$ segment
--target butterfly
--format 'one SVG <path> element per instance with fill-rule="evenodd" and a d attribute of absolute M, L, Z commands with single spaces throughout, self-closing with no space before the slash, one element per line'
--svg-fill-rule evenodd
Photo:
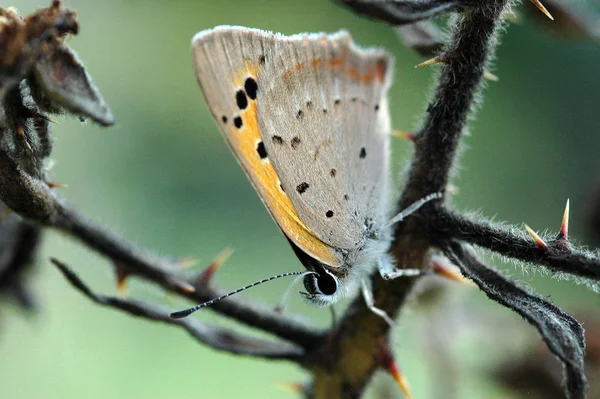
<path fill-rule="evenodd" d="M 236 158 L 276 223 L 309 273 L 303 272 L 306 292 L 300 293 L 315 306 L 330 306 L 362 284 L 364 290 L 366 277 L 377 265 L 385 278 L 410 274 L 415 271 L 396 270 L 388 251 L 392 240 L 389 227 L 437 195 L 428 196 L 390 220 L 389 170 L 391 125 L 387 98 L 393 67 L 393 58 L 382 49 L 357 47 L 345 30 L 333 34 L 311 33 L 289 36 L 246 27 L 222 26 L 197 33 L 192 40 L 192 53 L 197 78 L 211 112 Z M 177 312 L 176 318 L 190 313 Z"/>

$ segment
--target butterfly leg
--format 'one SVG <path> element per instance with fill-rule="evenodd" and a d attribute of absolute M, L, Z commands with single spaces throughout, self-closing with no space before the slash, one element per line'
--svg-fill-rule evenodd
<path fill-rule="evenodd" d="M 331 318 L 331 329 L 332 331 L 337 329 L 338 323 L 337 313 L 336 312 L 334 306 L 336 305 L 332 305 L 330 306 L 329 306 Z"/>
<path fill-rule="evenodd" d="M 362 281 L 362 294 L 364 299 L 367 306 L 372 312 L 381 317 L 392 327 L 394 327 L 395 323 L 384 310 L 377 308 L 374 304 L 374 300 L 372 290 L 370 286 L 364 278 Z"/>
<path fill-rule="evenodd" d="M 429 275 L 433 273 L 429 270 L 415 269 L 397 269 L 393 261 L 389 257 L 389 255 L 379 257 L 377 262 L 379 271 L 382 278 L 386 280 L 390 280 L 395 279 L 401 277 L 415 277 Z"/>

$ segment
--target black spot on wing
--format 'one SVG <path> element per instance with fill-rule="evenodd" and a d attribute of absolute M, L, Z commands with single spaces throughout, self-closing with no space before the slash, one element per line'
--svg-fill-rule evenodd
<path fill-rule="evenodd" d="M 263 142 L 261 140 L 257 145 L 256 150 L 261 159 L 263 159 L 267 158 L 267 154 L 266 149 Z"/>
<path fill-rule="evenodd" d="M 237 129 L 241 129 L 243 125 L 243 122 L 241 117 L 240 116 L 236 116 L 234 119 L 234 125 Z"/>
<path fill-rule="evenodd" d="M 359 157 L 362 159 L 364 159 L 366 156 L 367 155 L 365 147 L 362 147 L 360 151 Z"/>
<path fill-rule="evenodd" d="M 334 216 L 334 212 L 332 210 L 328 210 L 325 215 L 326 215 L 327 218 L 330 218 Z"/>
<path fill-rule="evenodd" d="M 250 77 L 248 78 L 247 78 L 244 84 L 244 88 L 246 92 L 246 93 L 250 99 L 255 100 L 257 95 L 258 88 L 257 83 L 255 79 L 251 77 Z"/>
<path fill-rule="evenodd" d="M 309 184 L 307 182 L 303 182 L 299 184 L 298 184 L 296 188 L 296 190 L 299 194 L 303 194 L 309 188 Z"/>
<path fill-rule="evenodd" d="M 228 121 L 228 120 L 227 116 L 223 115 L 221 118 L 222 121 L 225 125 Z"/>
<path fill-rule="evenodd" d="M 378 111 L 380 107 L 379 104 L 377 104 L 374 106 L 374 110 L 377 111 Z"/>
<path fill-rule="evenodd" d="M 330 171 L 330 175 L 331 177 L 335 177 L 337 173 L 337 170 L 334 168 L 333 167 Z"/>
<path fill-rule="evenodd" d="M 273 135 L 272 138 L 273 143 L 281 145 L 285 142 L 284 141 L 282 137 L 277 135 Z"/>
<path fill-rule="evenodd" d="M 239 109 L 242 110 L 247 108 L 248 104 L 248 100 L 246 94 L 243 90 L 238 90 L 236 93 L 236 103 Z"/>
<path fill-rule="evenodd" d="M 300 138 L 297 136 L 296 136 L 291 139 L 291 145 L 292 149 L 296 149 L 299 145 L 301 142 Z"/>
<path fill-rule="evenodd" d="M 298 110 L 296 114 L 296 118 L 298 119 L 302 119 L 302 118 L 304 114 L 302 110 Z"/>

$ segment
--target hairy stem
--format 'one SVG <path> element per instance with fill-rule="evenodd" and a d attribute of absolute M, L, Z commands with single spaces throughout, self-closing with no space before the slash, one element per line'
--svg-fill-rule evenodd
<path fill-rule="evenodd" d="M 428 109 L 428 113 L 416 142 L 415 156 L 409 172 L 408 182 L 399 203 L 401 209 L 431 193 L 445 191 L 456 156 L 457 148 L 476 94 L 481 82 L 486 63 L 493 53 L 496 43 L 495 33 L 501 21 L 501 13 L 508 0 L 486 1 L 461 13 L 454 28 L 451 40 L 444 54 L 448 61 L 442 68 L 434 94 Z M 386 350 L 390 325 L 366 308 L 362 297 L 358 297 L 350 306 L 339 327 L 324 345 L 318 362 L 314 363 L 314 379 L 313 388 L 309 394 L 311 398 L 358 398 L 375 371 L 383 366 L 381 359 Z M 397 225 L 393 247 L 393 253 L 398 265 L 413 268 L 422 266 L 430 245 L 425 229 L 418 218 L 412 217 Z M 375 274 L 372 281 L 376 306 L 384 310 L 393 318 L 397 315 L 411 291 L 414 280 L 404 278 L 386 282 Z"/>

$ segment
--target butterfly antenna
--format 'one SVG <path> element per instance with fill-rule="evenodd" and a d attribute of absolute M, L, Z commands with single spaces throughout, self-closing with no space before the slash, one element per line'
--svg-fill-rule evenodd
<path fill-rule="evenodd" d="M 193 313 L 202 308 L 207 307 L 219 301 L 229 297 L 243 291 L 261 284 L 277 279 L 284 277 L 293 276 L 297 276 L 302 275 L 308 273 L 305 271 L 296 271 L 276 275 L 253 283 L 233 291 L 187 309 L 171 313 L 169 317 L 173 319 L 178 319 L 186 317 Z"/>
<path fill-rule="evenodd" d="M 411 214 L 415 212 L 425 204 L 430 201 L 435 199 L 439 199 L 443 197 L 443 194 L 438 192 L 439 193 L 433 193 L 426 196 L 415 202 L 403 210 L 394 217 L 389 221 L 382 226 L 381 229 L 382 230 L 392 225 L 401 221 Z"/>

